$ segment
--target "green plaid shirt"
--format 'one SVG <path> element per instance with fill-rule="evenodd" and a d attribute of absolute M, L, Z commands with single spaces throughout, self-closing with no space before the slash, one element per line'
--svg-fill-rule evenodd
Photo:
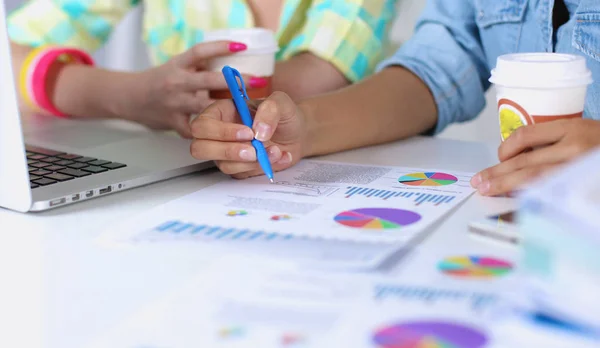
<path fill-rule="evenodd" d="M 351 81 L 357 81 L 370 74 L 384 52 L 387 29 L 395 13 L 395 0 L 290 0 L 285 2 L 280 21 L 280 29 L 277 35 L 280 47 L 277 58 L 282 61 L 300 52 L 310 52 L 333 64 Z M 141 4 L 141 0 L 30 0 L 9 16 L 8 28 L 11 39 L 15 42 L 30 46 L 53 44 L 76 47 L 92 52 L 106 42 L 116 24 L 133 8 Z M 144 41 L 147 43 L 153 64 L 161 64 L 203 40 L 203 33 L 208 30 L 227 28 L 249 28 L 255 25 L 252 12 L 244 0 L 152 0 L 144 2 Z"/>

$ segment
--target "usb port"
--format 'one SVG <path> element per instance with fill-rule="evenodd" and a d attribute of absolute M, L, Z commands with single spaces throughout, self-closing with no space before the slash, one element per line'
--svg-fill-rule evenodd
<path fill-rule="evenodd" d="M 106 188 L 98 190 L 100 195 L 110 193 L 112 191 L 111 186 L 107 186 Z"/>
<path fill-rule="evenodd" d="M 88 191 L 87 191 L 85 195 L 87 199 L 88 198 L 89 198 L 93 197 L 94 193 L 94 191 L 92 190 Z"/>
<path fill-rule="evenodd" d="M 73 196 L 72 194 L 71 200 L 74 201 L 78 201 L 80 198 L 80 194 L 74 194 Z"/>
<path fill-rule="evenodd" d="M 61 198 L 59 199 L 55 199 L 57 200 L 50 201 L 50 205 L 51 207 L 56 206 L 62 204 L 64 204 L 66 202 L 66 198 Z"/>

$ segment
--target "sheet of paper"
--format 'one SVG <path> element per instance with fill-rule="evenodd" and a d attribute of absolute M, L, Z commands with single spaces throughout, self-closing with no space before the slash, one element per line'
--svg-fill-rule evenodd
<path fill-rule="evenodd" d="M 208 272 L 200 274 L 187 285 L 129 317 L 94 343 L 91 347 L 132 348 L 152 348 L 207 347 L 216 348 L 251 347 L 270 348 L 311 347 L 379 348 L 419 346 L 434 343 L 444 346 L 480 348 L 494 342 L 493 335 L 486 320 L 486 311 L 498 298 L 491 281 L 488 291 L 468 290 L 468 280 L 460 287 L 414 284 L 409 280 L 394 279 L 376 274 L 349 274 L 299 270 L 289 263 L 264 263 L 236 257 L 217 260 Z"/>
<path fill-rule="evenodd" d="M 475 191 L 468 185 L 472 174 L 455 172 L 396 167 L 371 166 L 319 161 L 304 161 L 288 170 L 275 175 L 276 184 L 270 184 L 263 176 L 241 181 L 232 180 L 223 182 L 170 202 L 117 227 L 111 227 L 112 232 L 106 241 L 125 243 L 140 243 L 152 241 L 195 241 L 286 240 L 304 237 L 319 239 L 377 243 L 406 243 L 454 208 Z"/>

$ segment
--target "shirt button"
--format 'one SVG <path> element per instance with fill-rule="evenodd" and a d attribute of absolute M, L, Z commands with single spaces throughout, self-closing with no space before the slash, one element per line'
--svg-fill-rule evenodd
<path fill-rule="evenodd" d="M 478 16 L 481 20 L 485 15 L 485 12 L 482 10 L 481 10 L 478 15 Z"/>

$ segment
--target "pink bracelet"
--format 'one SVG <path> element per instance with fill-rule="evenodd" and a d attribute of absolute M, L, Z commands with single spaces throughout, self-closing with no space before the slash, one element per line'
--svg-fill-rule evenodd
<path fill-rule="evenodd" d="M 27 69 L 25 88 L 30 95 L 30 99 L 40 108 L 47 111 L 52 114 L 59 117 L 68 117 L 68 115 L 57 109 L 48 96 L 46 88 L 48 73 L 52 64 L 62 57 L 66 58 L 71 62 L 88 65 L 94 65 L 94 62 L 90 55 L 83 51 L 78 49 L 68 48 L 55 48 L 49 47 L 48 49 L 44 49 L 37 51 L 37 56 L 32 59 L 28 71 Z"/>
<path fill-rule="evenodd" d="M 41 46 L 31 51 L 24 61 L 21 68 L 19 78 L 19 85 L 20 93 L 24 100 L 32 107 L 39 109 L 39 105 L 37 103 L 34 99 L 34 96 L 32 82 L 33 67 L 37 65 L 41 57 L 43 57 L 48 50 L 53 48 L 49 46 Z"/>

